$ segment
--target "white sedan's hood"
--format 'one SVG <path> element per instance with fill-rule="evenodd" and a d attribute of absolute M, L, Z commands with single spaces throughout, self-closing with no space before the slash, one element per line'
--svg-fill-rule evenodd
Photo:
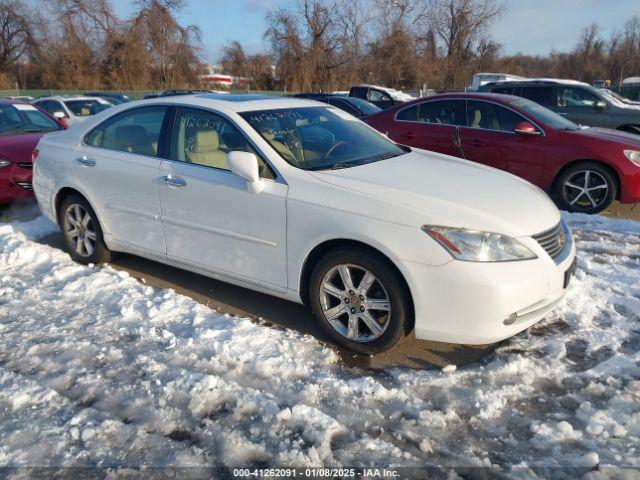
<path fill-rule="evenodd" d="M 497 232 L 517 237 L 536 234 L 555 226 L 561 219 L 557 208 L 542 190 L 510 174 L 478 164 L 447 156 L 419 150 L 415 150 L 405 155 L 361 166 L 331 171 L 315 171 L 310 173 L 322 181 L 351 190 L 415 211 L 423 223 Z M 377 212 L 362 212 L 375 217 Z"/>

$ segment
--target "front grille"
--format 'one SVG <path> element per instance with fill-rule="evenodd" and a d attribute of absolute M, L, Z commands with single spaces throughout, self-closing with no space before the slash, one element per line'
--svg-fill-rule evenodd
<path fill-rule="evenodd" d="M 19 161 L 18 166 L 25 169 L 32 169 L 33 165 L 31 162 L 20 162 Z"/>
<path fill-rule="evenodd" d="M 32 192 L 33 191 L 33 187 L 32 183 L 26 182 L 16 182 L 17 184 L 18 185 L 24 189 Z"/>
<path fill-rule="evenodd" d="M 553 259 L 557 258 L 564 248 L 566 242 L 566 238 L 562 223 L 560 223 L 548 230 L 532 236 L 550 256 Z"/>

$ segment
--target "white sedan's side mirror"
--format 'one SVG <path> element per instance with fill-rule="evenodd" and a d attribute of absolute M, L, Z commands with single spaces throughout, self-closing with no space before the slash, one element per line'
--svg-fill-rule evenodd
<path fill-rule="evenodd" d="M 235 174 L 243 178 L 247 181 L 248 190 L 253 193 L 260 193 L 264 187 L 264 183 L 259 176 L 259 171 L 258 160 L 255 154 L 243 151 L 232 151 L 227 154 L 227 161 L 231 171 Z"/>
<path fill-rule="evenodd" d="M 62 111 L 55 111 L 53 114 L 54 117 L 58 119 L 61 119 L 66 118 L 66 114 Z"/>

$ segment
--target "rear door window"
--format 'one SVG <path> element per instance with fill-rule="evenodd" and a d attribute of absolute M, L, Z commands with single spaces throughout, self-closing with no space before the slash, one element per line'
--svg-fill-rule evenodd
<path fill-rule="evenodd" d="M 415 122 L 418 121 L 418 116 L 419 104 L 414 105 L 402 110 L 397 114 L 396 119 L 402 121 L 411 121 Z"/>
<path fill-rule="evenodd" d="M 466 126 L 466 122 L 465 100 L 443 100 L 437 101 L 425 102 L 418 104 L 417 117 L 416 121 L 424 123 L 460 126 Z"/>
<path fill-rule="evenodd" d="M 168 110 L 168 106 L 149 106 L 129 110 L 107 120 L 92 130 L 85 138 L 85 143 L 91 146 L 106 148 L 113 150 L 155 157 L 158 156 L 159 150 L 160 134 L 165 116 Z"/>

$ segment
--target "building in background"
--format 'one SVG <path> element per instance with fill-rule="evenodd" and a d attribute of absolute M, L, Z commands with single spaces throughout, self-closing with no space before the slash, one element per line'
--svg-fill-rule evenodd
<path fill-rule="evenodd" d="M 205 86 L 211 86 L 216 88 L 235 89 L 248 88 L 252 79 L 249 78 L 234 76 L 224 73 L 222 65 L 216 64 L 205 64 L 203 67 L 203 73 L 199 75 L 200 83 Z"/>

